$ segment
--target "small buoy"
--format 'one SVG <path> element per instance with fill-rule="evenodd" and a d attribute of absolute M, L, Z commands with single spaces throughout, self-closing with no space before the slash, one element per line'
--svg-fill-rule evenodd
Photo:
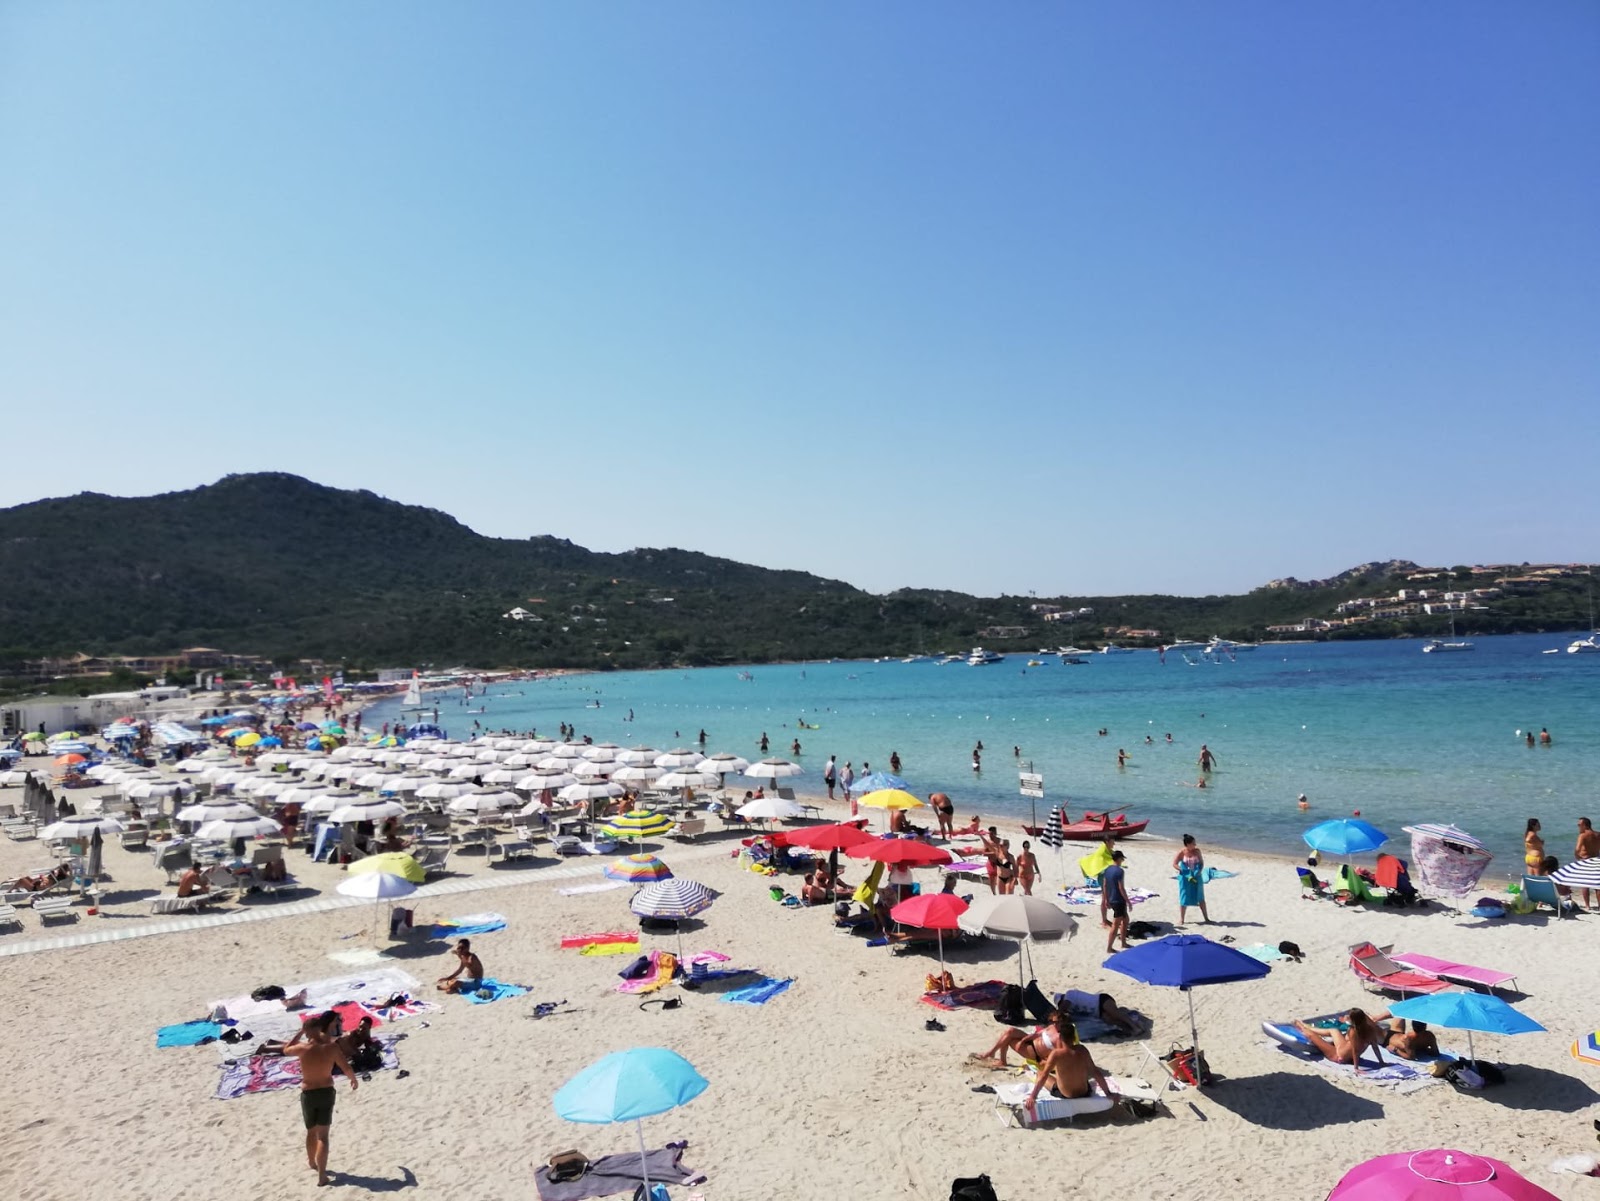
<path fill-rule="evenodd" d="M 1356 809 L 1353 813 L 1353 817 L 1359 818 L 1361 815 L 1361 811 Z"/>

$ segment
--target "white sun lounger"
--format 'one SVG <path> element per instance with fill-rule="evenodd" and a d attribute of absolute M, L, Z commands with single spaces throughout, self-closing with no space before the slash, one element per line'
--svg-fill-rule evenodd
<path fill-rule="evenodd" d="M 1088 1098 L 1066 1099 L 1041 1092 L 1036 1101 L 1034 1122 L 1071 1121 L 1077 1117 L 1108 1112 L 1114 1107 L 1116 1099 L 1095 1091 Z M 996 1112 L 1003 1126 L 1031 1126 L 1025 1104 L 1033 1086 L 1032 1081 L 1022 1080 L 996 1087 Z M 1120 1077 L 1108 1074 L 1106 1078 L 1118 1097 L 1158 1104 L 1161 1095 L 1143 1079 Z"/>
<path fill-rule="evenodd" d="M 77 914 L 73 909 L 70 898 L 62 896 L 53 897 L 41 896 L 34 900 L 32 907 L 43 922 L 59 919 L 66 920 L 76 920 Z"/>

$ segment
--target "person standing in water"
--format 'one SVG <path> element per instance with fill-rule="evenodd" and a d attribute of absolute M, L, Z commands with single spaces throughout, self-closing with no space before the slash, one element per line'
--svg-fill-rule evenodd
<path fill-rule="evenodd" d="M 1206 744 L 1202 744 L 1198 760 L 1200 768 L 1203 773 L 1210 773 L 1214 767 L 1217 760 Z"/>

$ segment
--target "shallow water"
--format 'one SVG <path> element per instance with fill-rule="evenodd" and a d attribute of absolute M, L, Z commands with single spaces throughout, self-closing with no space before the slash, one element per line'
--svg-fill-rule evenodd
<path fill-rule="evenodd" d="M 1580 814 L 1600 819 L 1600 656 L 1543 655 L 1541 650 L 1565 646 L 1572 635 L 1478 638 L 1473 653 L 1424 655 L 1418 640 L 1266 647 L 1217 663 L 1149 652 L 1093 658 L 1088 665 L 1026 668 L 1027 654 L 982 668 L 890 661 L 749 667 L 746 681 L 736 668 L 589 675 L 490 687 L 483 715 L 465 716 L 457 693 L 441 699 L 441 722 L 455 737 L 471 737 L 473 724 L 552 734 L 563 719 L 598 741 L 666 748 L 693 743 L 704 727 L 710 750 L 730 750 L 754 760 L 763 730 L 774 754 L 788 756 L 792 739 L 802 740 L 800 787 L 818 791 L 827 755 L 884 770 L 896 750 L 914 790 L 949 792 L 962 819 L 973 813 L 1027 815 L 1031 803 L 1017 794 L 1019 762 L 1043 773 L 1049 804 L 1062 803 L 1072 815 L 1108 807 L 1152 822 L 1151 832 L 1172 838 L 1190 828 L 1204 840 L 1247 849 L 1292 853 L 1304 849 L 1299 835 L 1312 821 L 1359 812 L 1405 844 L 1401 826 L 1419 821 L 1451 821 L 1483 838 L 1500 859 L 1495 868 L 1514 872 L 1526 818 L 1540 816 L 1553 854 L 1568 859 Z M 1202 742 L 1218 759 L 1205 791 L 1194 788 Z M 1519 732 L 1548 726 L 1554 745 L 1528 749 Z M 368 730 L 395 714 L 387 702 L 367 715 Z M 971 749 L 984 743 L 981 772 L 971 771 Z M 1295 806 L 1301 791 L 1313 802 L 1308 815 Z M 1119 747 L 1131 756 L 1127 768 L 1116 766 Z M 797 729 L 799 718 L 821 729 Z"/>

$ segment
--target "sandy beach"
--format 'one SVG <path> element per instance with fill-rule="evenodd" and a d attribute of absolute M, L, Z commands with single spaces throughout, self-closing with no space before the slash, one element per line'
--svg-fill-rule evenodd
<path fill-rule="evenodd" d="M 609 1051 L 653 1044 L 684 1054 L 711 1083 L 696 1101 L 644 1123 L 650 1147 L 687 1139 L 683 1162 L 709 1179 L 671 1194 L 716 1199 L 841 1195 L 944 1200 L 954 1177 L 989 1173 L 1001 1198 L 1322 1197 L 1346 1169 L 1376 1154 L 1443 1145 L 1502 1158 L 1562 1198 L 1593 1197 L 1600 1183 L 1547 1170 L 1553 1159 L 1596 1150 L 1590 1123 L 1600 1072 L 1569 1057 L 1574 1035 L 1593 1029 L 1593 917 L 1485 922 L 1435 906 L 1426 912 L 1348 909 L 1302 898 L 1290 861 L 1211 850 L 1209 863 L 1239 873 L 1207 887 L 1215 925 L 1192 928 L 1242 944 L 1298 942 L 1305 962 L 1278 961 L 1265 979 L 1196 991 L 1201 1043 L 1219 1081 L 1202 1091 L 1169 1092 L 1159 1115 L 1022 1129 L 1004 1126 L 986 1087 L 1009 1078 L 966 1062 L 999 1032 L 988 1009 L 936 1010 L 919 1002 L 935 956 L 873 947 L 833 929 L 826 908 L 789 909 L 768 897 L 771 880 L 744 870 L 732 856 L 740 835 L 712 824 L 698 845 L 659 844 L 668 865 L 722 893 L 683 944 L 794 984 L 761 1007 L 722 1003 L 714 991 L 669 990 L 684 1003 L 671 1011 L 614 991 L 625 957 L 588 957 L 557 947 L 562 937 L 631 927 L 627 888 L 561 893 L 603 883 L 600 859 L 558 861 L 548 853 L 509 867 L 455 854 L 452 874 L 414 899 L 418 924 L 492 910 L 509 926 L 474 940 L 490 975 L 531 992 L 483 1006 L 434 994 L 433 980 L 449 969 L 446 941 L 415 934 L 375 961 L 371 904 L 299 913 L 300 898 L 222 907 L 264 917 L 222 925 L 209 918 L 150 918 L 148 901 L 164 880 L 147 854 L 108 846 L 106 912 L 42 930 L 33 913 L 0 940 L 8 1010 L 8 1134 L 0 1148 L 0 1194 L 36 1201 L 202 1197 L 277 1198 L 313 1192 L 296 1095 L 288 1090 L 217 1101 L 220 1047 L 156 1047 L 156 1028 L 205 1017 L 209 1002 L 259 988 L 394 968 L 411 974 L 441 1009 L 389 1023 L 406 1077 L 379 1071 L 353 1096 L 340 1084 L 330 1160 L 337 1190 L 522 1201 L 535 1195 L 532 1170 L 554 1152 L 575 1147 L 591 1157 L 637 1148 L 632 1127 L 575 1126 L 555 1116 L 550 1095 L 578 1070 Z M 1550 1033 L 1476 1039 L 1479 1055 L 1508 1065 L 1506 1084 L 1471 1095 L 1439 1082 L 1409 1093 L 1322 1070 L 1267 1043 L 1260 1022 L 1384 1004 L 1350 973 L 1346 948 L 1363 940 L 1517 972 L 1525 998 L 1511 998 Z M 1103 970 L 1105 943 L 1094 909 L 1079 907 L 1076 938 L 1032 948 L 1041 987 L 1108 992 L 1154 1019 L 1149 1044 L 1161 1052 L 1188 1039 L 1185 996 Z M 1129 882 L 1162 894 L 1135 907 L 1135 919 L 1176 921 L 1171 842 L 1129 842 Z M 962 983 L 1016 978 L 1016 944 L 990 939 L 947 952 L 951 973 Z M 1088 1044 L 1104 1070 L 1163 1082 L 1136 1039 Z M 43 862 L 41 844 L 0 841 L 0 878 Z M 341 873 L 293 853 L 290 870 L 329 898 Z M 642 947 L 674 950 L 673 937 L 644 934 Z M 32 945 L 74 943 L 89 934 L 119 936 L 98 946 Z M 1442 1046 L 1465 1051 L 1464 1035 L 1439 1030 Z M 1061 879 L 1045 853 L 1046 884 L 1052 893 Z M 559 1002 L 556 1012 L 534 1020 L 537 1002 Z"/>

